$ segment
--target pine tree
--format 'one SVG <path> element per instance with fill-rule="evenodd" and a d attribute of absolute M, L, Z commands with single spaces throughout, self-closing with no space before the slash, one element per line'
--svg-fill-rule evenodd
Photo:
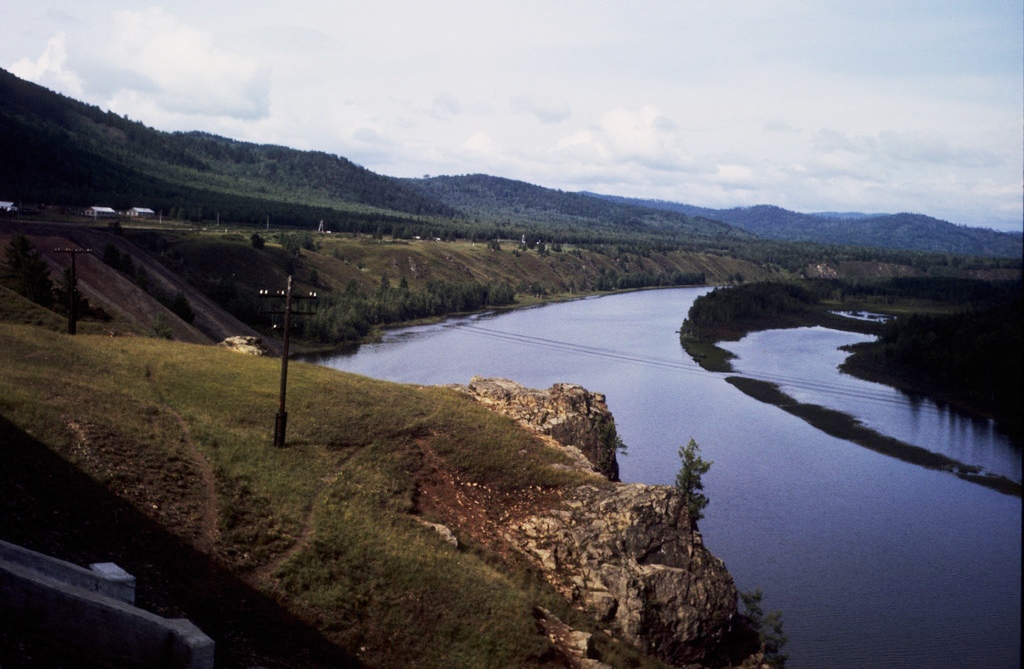
<path fill-rule="evenodd" d="M 700 456 L 700 448 L 695 440 L 691 438 L 688 444 L 679 448 L 679 455 L 682 462 L 681 468 L 676 477 L 675 486 L 685 497 L 691 521 L 695 523 L 703 518 L 703 510 L 709 503 L 708 498 L 700 492 L 703 488 L 702 476 L 711 468 L 712 462 L 703 460 Z"/>
<path fill-rule="evenodd" d="M 764 595 L 759 587 L 751 591 L 740 592 L 740 596 L 752 627 L 758 634 L 764 650 L 765 659 L 768 665 L 772 667 L 781 668 L 785 666 L 788 656 L 782 653 L 782 647 L 788 642 L 788 638 L 783 629 L 782 612 L 778 610 L 773 610 L 765 614 L 761 602 Z"/>
<path fill-rule="evenodd" d="M 24 234 L 19 234 L 11 239 L 5 253 L 5 269 L 14 279 L 13 289 L 34 302 L 48 308 L 52 306 L 54 298 L 53 293 L 54 289 L 49 270 L 38 249 L 34 248 Z"/>

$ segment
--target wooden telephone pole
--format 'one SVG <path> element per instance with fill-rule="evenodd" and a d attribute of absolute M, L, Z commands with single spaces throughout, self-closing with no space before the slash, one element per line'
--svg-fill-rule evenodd
<path fill-rule="evenodd" d="M 284 299 L 284 306 L 282 310 L 269 310 L 262 313 L 275 314 L 283 314 L 283 344 L 278 412 L 275 417 L 274 446 L 282 449 L 285 445 L 285 439 L 287 423 L 286 398 L 287 380 L 287 374 L 291 320 L 292 315 L 311 315 L 316 312 L 311 311 L 301 312 L 293 311 L 292 306 L 293 300 L 316 299 L 316 293 L 310 292 L 306 295 L 292 295 L 293 277 L 289 274 L 286 291 L 278 291 L 260 290 L 261 297 Z"/>
<path fill-rule="evenodd" d="M 54 251 L 58 253 L 68 253 L 71 257 L 71 277 L 70 286 L 68 292 L 68 333 L 74 335 L 77 331 L 78 307 L 79 300 L 78 299 L 76 265 L 76 256 L 80 253 L 91 253 L 92 249 L 72 248 L 55 248 Z"/>

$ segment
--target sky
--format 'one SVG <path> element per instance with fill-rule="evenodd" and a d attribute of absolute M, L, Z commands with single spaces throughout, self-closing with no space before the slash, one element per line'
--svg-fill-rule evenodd
<path fill-rule="evenodd" d="M 245 141 L 329 152 L 391 177 L 485 173 L 558 189 L 658 199 L 716 208 L 770 204 L 802 212 L 922 213 L 960 224 L 1006 230 L 1024 229 L 1024 4 L 1017 0 L 710 0 L 431 0 L 245 0 L 0 0 L 5 29 L 0 45 L 0 67 L 53 90 L 166 131 L 201 130 Z"/>

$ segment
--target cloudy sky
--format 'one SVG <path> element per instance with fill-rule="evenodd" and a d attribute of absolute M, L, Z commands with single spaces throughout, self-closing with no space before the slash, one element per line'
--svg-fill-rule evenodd
<path fill-rule="evenodd" d="M 1024 8 L 1019 0 L 708 0 L 432 0 L 288 0 L 87 0 L 0 0 L 5 29 L 0 45 L 0 67 L 57 91 L 165 130 L 203 130 L 235 138 L 340 154 L 376 172 L 394 176 L 487 173 L 556 188 L 670 200 L 717 208 L 768 203 L 800 211 L 918 212 L 973 226 L 1021 230 L 1024 162 Z"/>

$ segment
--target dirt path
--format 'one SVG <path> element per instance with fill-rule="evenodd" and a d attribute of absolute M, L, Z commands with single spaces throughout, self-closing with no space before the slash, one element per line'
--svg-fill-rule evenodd
<path fill-rule="evenodd" d="M 280 566 L 309 546 L 315 531 L 315 513 L 316 499 L 321 491 L 333 484 L 340 474 L 336 472 L 322 479 L 322 485 L 318 489 L 311 502 L 310 508 L 303 518 L 301 530 L 294 544 L 276 558 L 261 566 L 253 572 L 252 579 L 256 584 L 271 588 L 276 588 L 278 584 L 274 574 Z"/>
<path fill-rule="evenodd" d="M 218 498 L 216 487 L 216 480 L 213 468 L 209 461 L 192 439 L 188 424 L 184 417 L 164 401 L 163 406 L 174 416 L 182 431 L 183 443 L 193 463 L 197 466 L 202 482 L 202 498 L 199 521 L 199 536 L 196 547 L 202 552 L 212 555 L 219 536 L 219 529 Z"/>

